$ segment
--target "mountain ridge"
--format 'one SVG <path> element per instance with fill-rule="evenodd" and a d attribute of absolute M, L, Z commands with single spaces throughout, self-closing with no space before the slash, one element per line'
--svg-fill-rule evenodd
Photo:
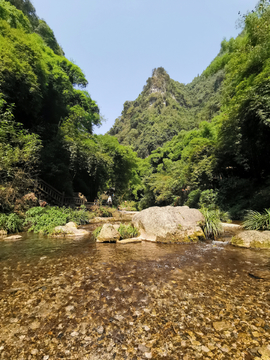
<path fill-rule="evenodd" d="M 163 67 L 159 67 L 152 70 L 152 76 L 147 79 L 142 91 L 134 101 L 126 101 L 123 106 L 123 110 L 121 116 L 117 118 L 113 126 L 107 133 L 116 137 L 121 144 L 130 146 L 137 152 L 139 157 L 144 158 L 150 155 L 152 151 L 161 146 L 170 140 L 182 130 L 189 130 L 198 126 L 200 122 L 204 120 L 209 121 L 218 111 L 220 107 L 219 100 L 219 92 L 224 76 L 223 71 L 220 71 L 216 74 L 209 76 L 200 76 L 195 78 L 191 83 L 186 85 L 172 79 Z"/>

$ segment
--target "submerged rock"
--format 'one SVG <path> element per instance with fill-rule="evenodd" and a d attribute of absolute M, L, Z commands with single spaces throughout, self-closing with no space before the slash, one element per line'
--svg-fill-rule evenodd
<path fill-rule="evenodd" d="M 20 235 L 10 235 L 12 236 L 4 237 L 4 240 L 9 240 L 14 241 L 23 239 L 22 238 L 22 236 Z"/>
<path fill-rule="evenodd" d="M 204 239 L 204 235 L 202 230 L 199 225 L 200 222 L 204 221 L 204 218 L 200 211 L 196 209 L 191 209 L 187 206 L 177 207 L 168 206 L 166 207 L 152 207 L 144 210 L 134 216 L 132 220 L 132 224 L 139 229 L 141 235 L 140 238 L 145 240 L 165 242 L 186 242 L 184 243 L 196 242 L 200 239 Z"/>
<path fill-rule="evenodd" d="M 137 243 L 141 243 L 142 241 L 142 239 L 137 237 L 138 238 L 134 238 L 124 239 L 117 242 L 119 244 L 124 244 Z"/>
<path fill-rule="evenodd" d="M 235 246 L 247 248 L 255 248 L 266 249 L 270 249 L 270 231 L 266 231 L 246 230 L 248 231 L 243 231 L 234 236 L 231 240 L 231 244 Z"/>

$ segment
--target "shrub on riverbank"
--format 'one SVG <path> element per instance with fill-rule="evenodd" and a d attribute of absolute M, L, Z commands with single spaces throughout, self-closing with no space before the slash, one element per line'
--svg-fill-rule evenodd
<path fill-rule="evenodd" d="M 121 210 L 132 211 L 137 211 L 137 203 L 134 201 L 123 201 L 119 206 L 119 207 Z"/>
<path fill-rule="evenodd" d="M 248 230 L 270 230 L 270 209 L 265 209 L 264 213 L 260 213 L 256 211 L 248 210 L 244 218 L 244 220 L 243 227 Z"/>
<path fill-rule="evenodd" d="M 72 221 L 79 225 L 88 223 L 89 218 L 87 212 L 83 209 L 77 210 L 73 210 L 70 208 L 48 207 L 43 208 L 41 207 L 36 207 L 31 209 L 26 212 L 26 216 L 24 224 L 29 227 L 28 231 L 33 231 L 34 233 L 49 234 L 53 233 L 55 227 L 64 225 L 69 222 Z"/>
<path fill-rule="evenodd" d="M 91 213 L 90 217 L 112 217 L 113 215 L 114 210 L 113 208 L 109 208 L 96 205 L 95 205 L 90 208 Z"/>
<path fill-rule="evenodd" d="M 14 213 L 10 213 L 12 214 L 0 214 L 0 230 L 4 230 L 8 232 L 9 233 L 15 233 L 23 230 L 23 219 L 16 214 Z"/>

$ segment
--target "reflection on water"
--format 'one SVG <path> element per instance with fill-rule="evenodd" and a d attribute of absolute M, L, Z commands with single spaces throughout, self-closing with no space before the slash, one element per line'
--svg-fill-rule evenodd
<path fill-rule="evenodd" d="M 173 245 L 144 242 L 137 244 L 96 244 L 91 236 L 78 240 L 43 237 L 25 233 L 23 239 L 16 242 L 0 242 L 0 315 L 2 327 L 0 331 L 0 359 L 109 359 L 185 359 L 201 358 L 224 359 L 253 359 L 261 348 L 270 341 L 270 316 L 269 297 L 270 286 L 267 280 L 256 280 L 248 275 L 260 270 L 270 270 L 269 251 L 259 251 L 236 248 L 226 243 L 213 242 L 185 245 Z"/>

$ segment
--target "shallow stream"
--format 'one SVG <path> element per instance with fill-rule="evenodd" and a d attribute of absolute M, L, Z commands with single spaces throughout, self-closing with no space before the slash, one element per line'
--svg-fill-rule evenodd
<path fill-rule="evenodd" d="M 136 244 L 96 244 L 91 237 L 78 240 L 56 239 L 24 234 L 24 238 L 16 242 L 0 242 L 0 360 L 44 359 L 178 359 L 262 359 L 270 342 L 270 252 L 235 248 L 225 243 L 213 242 L 188 245 L 170 245 L 147 242 Z M 262 279 L 256 278 L 256 273 L 262 271 L 267 275 Z"/>

